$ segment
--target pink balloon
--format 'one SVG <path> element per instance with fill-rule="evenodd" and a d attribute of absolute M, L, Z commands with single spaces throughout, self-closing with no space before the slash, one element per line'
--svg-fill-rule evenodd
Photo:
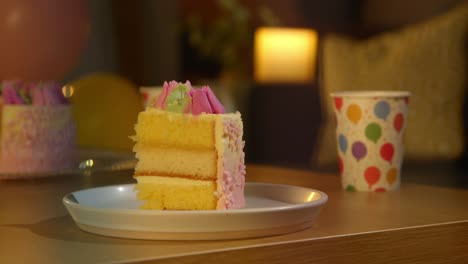
<path fill-rule="evenodd" d="M 83 0 L 39 0 L 35 1 L 27 0 L 1 0 L 0 5 L 0 79 L 51 80 L 60 79 L 76 66 L 87 42 L 90 31 L 90 24 L 87 3 Z"/>

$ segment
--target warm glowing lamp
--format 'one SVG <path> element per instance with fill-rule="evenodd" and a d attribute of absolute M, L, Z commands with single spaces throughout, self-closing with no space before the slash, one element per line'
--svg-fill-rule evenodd
<path fill-rule="evenodd" d="M 276 28 L 260 28 L 255 32 L 254 61 L 254 76 L 256 81 L 261 84 L 274 83 L 294 83 L 298 84 L 311 82 L 314 78 L 316 60 L 318 36 L 314 30 L 308 29 Z"/>

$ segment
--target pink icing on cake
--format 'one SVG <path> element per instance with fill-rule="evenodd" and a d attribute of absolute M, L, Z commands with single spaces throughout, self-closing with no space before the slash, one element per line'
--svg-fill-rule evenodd
<path fill-rule="evenodd" d="M 75 147 L 75 125 L 71 119 L 71 107 L 67 105 L 59 106 L 36 106 L 14 105 L 8 105 L 3 108 L 1 151 L 1 162 L 0 171 L 11 173 L 40 172 L 44 172 L 70 168 L 73 164 L 73 151 Z"/>
<path fill-rule="evenodd" d="M 215 194 L 218 199 L 216 206 L 216 210 L 237 209 L 245 207 L 245 199 L 244 192 L 246 171 L 245 170 L 244 160 L 245 156 L 243 151 L 244 143 L 242 139 L 243 133 L 243 127 L 239 112 L 238 116 L 230 115 L 223 116 L 222 125 L 216 124 L 216 138 L 222 137 L 222 143 L 216 144 L 217 156 L 217 181 Z M 199 89 L 194 89 L 188 81 L 184 84 L 173 81 L 164 83 L 162 91 L 153 107 L 170 112 L 183 114 L 202 115 L 223 115 L 225 111 L 224 107 L 212 91 L 209 86 L 204 86 Z"/>
<path fill-rule="evenodd" d="M 184 113 L 190 113 L 194 115 L 198 115 L 203 113 L 212 114 L 222 114 L 225 112 L 224 107 L 211 90 L 209 86 L 203 86 L 202 88 L 198 89 L 193 88 L 190 82 L 186 80 L 185 85 L 189 88 L 189 92 L 185 95 L 190 98 L 186 107 Z M 174 90 L 176 86 L 182 84 L 175 81 L 168 82 L 164 82 L 163 89 L 156 102 L 154 107 L 166 110 L 167 103 L 167 99 L 170 93 Z"/>
<path fill-rule="evenodd" d="M 197 115 L 201 114 L 202 113 L 211 113 L 213 112 L 206 93 L 202 90 L 200 89 L 196 89 L 198 90 L 194 90 L 191 94 L 193 102 L 192 103 L 192 114 Z"/>
<path fill-rule="evenodd" d="M 245 176 L 246 174 L 244 160 L 245 155 L 243 151 L 244 143 L 242 140 L 242 128 L 239 123 L 234 122 L 231 120 L 226 120 L 224 123 L 224 166 L 224 171 L 222 175 L 223 179 L 220 181 L 224 184 L 218 187 L 217 193 L 219 198 L 217 206 L 217 209 L 234 209 L 243 208 L 245 205 L 244 189 L 245 185 Z"/>
<path fill-rule="evenodd" d="M 225 111 L 224 107 L 212 91 L 209 86 L 204 86 L 200 89 L 206 94 L 212 110 L 211 114 L 212 113 L 221 113 L 219 114 L 225 113 Z"/>
<path fill-rule="evenodd" d="M 156 107 L 164 110 L 166 106 L 166 100 L 168 95 L 175 87 L 178 83 L 174 81 L 170 81 L 172 82 L 164 82 L 162 91 L 157 100 L 155 106 Z"/>
<path fill-rule="evenodd" d="M 52 81 L 38 84 L 15 81 L 3 83 L 3 95 L 4 103 L 2 111 L 2 121 L 0 145 L 1 149 L 0 158 L 0 174 L 10 173 L 12 178 L 18 178 L 14 174 L 48 172 L 72 168 L 74 155 L 76 126 L 72 119 L 71 107 L 61 93 L 61 87 Z"/>

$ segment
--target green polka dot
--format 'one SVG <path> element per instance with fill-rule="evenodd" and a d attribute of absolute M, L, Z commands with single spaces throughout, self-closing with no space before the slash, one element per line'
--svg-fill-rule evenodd
<path fill-rule="evenodd" d="M 352 185 L 348 185 L 346 188 L 346 191 L 355 192 L 356 192 L 356 188 Z"/>
<path fill-rule="evenodd" d="M 381 136 L 382 130 L 381 132 L 381 127 L 376 123 L 371 123 L 366 127 L 365 132 L 365 134 L 367 138 L 375 143 L 377 143 L 378 140 Z"/>

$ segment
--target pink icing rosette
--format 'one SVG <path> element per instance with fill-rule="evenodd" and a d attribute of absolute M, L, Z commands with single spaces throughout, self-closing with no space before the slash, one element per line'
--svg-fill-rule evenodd
<path fill-rule="evenodd" d="M 186 81 L 184 85 L 188 88 L 188 92 L 185 92 L 185 96 L 190 100 L 186 100 L 186 104 L 185 108 L 184 113 L 191 113 L 194 115 L 198 115 L 203 113 L 210 114 L 221 114 L 225 113 L 224 107 L 212 91 L 209 86 L 204 86 L 198 90 L 194 88 L 189 81 Z M 182 84 L 175 81 L 168 82 L 164 82 L 163 89 L 154 106 L 154 107 L 159 108 L 165 110 L 168 104 L 168 98 L 177 86 Z"/>
<path fill-rule="evenodd" d="M 53 81 L 37 82 L 26 82 L 19 80 L 12 80 L 10 81 L 4 81 L 2 84 L 2 92 L 4 104 L 9 105 L 56 105 L 69 104 L 69 102 L 64 96 L 62 92 L 62 87 L 57 83 Z"/>
<path fill-rule="evenodd" d="M 179 83 L 175 81 L 171 81 L 168 83 L 169 82 L 164 82 L 163 87 L 163 89 L 156 102 L 155 107 L 165 110 L 167 102 L 166 101 L 168 96 L 174 89 Z M 193 89 L 190 82 L 188 81 L 186 81 L 185 85 L 191 90 Z"/>
<path fill-rule="evenodd" d="M 209 86 L 204 86 L 200 89 L 194 89 L 190 91 L 192 98 L 192 114 L 197 115 L 203 113 L 221 114 L 225 112 L 224 107 L 211 90 Z"/>

